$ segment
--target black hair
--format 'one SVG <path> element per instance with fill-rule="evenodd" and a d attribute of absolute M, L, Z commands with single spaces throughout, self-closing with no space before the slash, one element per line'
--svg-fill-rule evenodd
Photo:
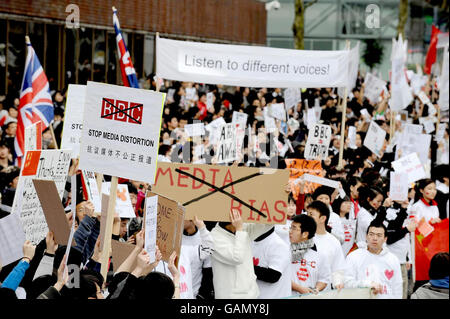
<path fill-rule="evenodd" d="M 325 225 L 327 227 L 330 216 L 330 211 L 327 205 L 320 201 L 314 200 L 313 202 L 308 205 L 307 209 L 313 209 L 317 211 L 318 211 L 320 216 L 325 216 L 326 218 Z"/>
<path fill-rule="evenodd" d="M 171 278 L 165 274 L 160 272 L 155 271 L 151 272 L 144 277 L 139 278 L 139 282 L 137 286 L 135 291 L 135 295 L 137 300 L 142 300 L 165 299 L 172 299 L 174 294 L 175 288 L 174 284 Z"/>
<path fill-rule="evenodd" d="M 371 201 L 380 194 L 384 197 L 383 193 L 379 188 L 366 186 L 363 186 L 359 188 L 359 201 L 361 206 L 368 210 L 370 210 L 372 206 L 371 206 L 369 202 Z"/>
<path fill-rule="evenodd" d="M 308 232 L 308 239 L 309 239 L 313 238 L 316 232 L 317 226 L 316 222 L 315 221 L 311 216 L 304 214 L 299 214 L 301 215 L 297 215 L 292 218 L 292 222 L 299 223 L 301 226 L 301 233 Z"/>
<path fill-rule="evenodd" d="M 340 216 L 340 210 L 342 203 L 349 201 L 350 201 L 350 198 L 347 196 L 346 195 L 343 199 L 339 197 L 333 202 L 331 206 L 332 206 L 333 211 Z M 345 217 L 347 218 L 345 219 L 349 219 L 349 213 L 346 213 Z"/>
<path fill-rule="evenodd" d="M 351 192 L 350 187 L 353 186 L 353 187 L 360 183 L 362 184 L 362 182 L 361 178 L 354 176 L 350 176 L 347 181 L 344 183 L 343 184 L 344 189 L 349 196 L 350 196 Z"/>
<path fill-rule="evenodd" d="M 384 237 L 388 236 L 387 235 L 387 229 L 385 225 L 384 225 L 382 220 L 376 219 L 374 219 L 369 225 L 366 232 L 366 236 L 368 233 L 370 228 L 372 227 L 379 228 L 383 228 L 384 232 Z"/>
<path fill-rule="evenodd" d="M 333 188 L 327 186 L 321 185 L 323 186 L 318 187 L 314 192 L 312 196 L 313 198 L 313 200 L 317 200 L 317 199 L 319 196 L 324 194 L 330 197 L 330 201 L 331 200 L 331 196 L 334 190 Z"/>
<path fill-rule="evenodd" d="M 450 270 L 449 256 L 449 252 L 440 252 L 435 254 L 432 258 L 430 262 L 429 275 L 430 279 L 442 279 L 449 276 Z"/>
<path fill-rule="evenodd" d="M 419 191 L 422 190 L 430 184 L 432 183 L 436 183 L 432 180 L 427 178 L 428 179 L 422 179 L 416 182 L 415 187 L 415 198 L 414 202 L 416 202 L 422 198 L 423 198 L 423 194 Z"/>
<path fill-rule="evenodd" d="M 2 300 L 2 302 L 9 300 L 17 300 L 18 298 L 15 293 L 15 291 L 9 288 L 1 287 L 0 288 L 0 300 Z"/>
<path fill-rule="evenodd" d="M 37 297 L 48 289 L 49 287 L 54 285 L 57 281 L 57 276 L 48 274 L 47 275 L 43 275 L 33 280 L 28 288 L 27 287 L 26 294 L 26 299 L 32 300 L 37 299 Z"/>

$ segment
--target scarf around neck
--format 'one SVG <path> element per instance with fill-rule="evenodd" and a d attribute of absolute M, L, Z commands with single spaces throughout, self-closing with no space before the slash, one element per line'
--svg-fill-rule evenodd
<path fill-rule="evenodd" d="M 291 251 L 292 261 L 301 261 L 303 258 L 308 249 L 310 249 L 315 246 L 313 238 L 312 238 L 303 242 L 297 243 L 291 243 Z"/>
<path fill-rule="evenodd" d="M 449 276 L 446 277 L 442 279 L 431 279 L 430 282 L 432 286 L 440 288 L 449 288 Z"/>

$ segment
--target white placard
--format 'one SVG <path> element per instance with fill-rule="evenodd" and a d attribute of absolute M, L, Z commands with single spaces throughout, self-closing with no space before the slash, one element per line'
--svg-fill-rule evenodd
<path fill-rule="evenodd" d="M 420 161 L 423 165 L 427 165 L 429 149 L 431 144 L 431 135 L 425 134 L 408 134 L 402 133 L 397 146 L 396 150 L 395 159 L 399 159 L 401 157 L 417 152 Z"/>
<path fill-rule="evenodd" d="M 363 145 L 365 146 L 371 151 L 379 157 L 381 156 L 381 151 L 383 147 L 385 139 L 387 133 L 379 126 L 373 121 L 371 121 L 370 125 L 367 132 Z"/>
<path fill-rule="evenodd" d="M 276 131 L 277 129 L 276 123 L 274 118 L 270 116 L 268 111 L 268 107 L 265 107 L 263 112 L 264 118 L 264 125 L 267 133 L 271 133 Z"/>
<path fill-rule="evenodd" d="M 236 141 L 237 141 L 236 134 L 236 124 L 229 123 L 222 126 L 219 130 L 219 140 L 217 146 L 217 154 L 215 155 L 218 164 L 231 162 L 237 160 Z"/>
<path fill-rule="evenodd" d="M 441 110 L 441 111 L 445 111 L 449 110 L 449 62 L 448 39 L 448 34 L 447 36 L 447 46 L 444 51 L 444 57 L 443 61 L 442 72 L 439 78 L 438 86 L 439 88 L 439 98 L 437 102 Z"/>
<path fill-rule="evenodd" d="M 435 131 L 435 126 L 432 118 L 426 117 L 428 118 L 421 118 L 423 117 L 419 118 L 419 122 L 423 125 L 426 133 L 429 134 Z"/>
<path fill-rule="evenodd" d="M 408 183 L 412 183 L 416 181 L 421 179 L 426 178 L 426 173 L 423 166 L 420 161 L 416 153 L 412 153 L 397 160 L 392 162 L 392 166 L 397 173 L 406 173 L 408 177 Z"/>
<path fill-rule="evenodd" d="M 365 77 L 364 85 L 365 83 L 364 92 L 364 97 L 367 97 L 371 103 L 376 103 L 386 85 L 386 82 L 371 74 L 372 73 L 367 73 Z"/>
<path fill-rule="evenodd" d="M 401 201 L 406 201 L 408 198 L 408 191 L 409 187 L 408 178 L 407 174 L 404 172 L 395 172 L 391 171 L 390 174 L 390 187 L 389 196 L 392 200 Z"/>
<path fill-rule="evenodd" d="M 356 142 L 356 127 L 352 126 L 349 126 L 348 131 L 349 147 L 353 149 L 357 149 Z"/>
<path fill-rule="evenodd" d="M 406 75 L 404 69 L 404 65 L 405 61 L 401 58 L 397 58 L 395 57 L 392 61 L 391 84 L 391 97 L 389 101 L 389 105 L 393 111 L 399 111 L 407 107 L 413 100 L 411 89 L 407 83 Z"/>
<path fill-rule="evenodd" d="M 81 143 L 79 168 L 107 175 L 146 182 L 153 184 L 157 165 L 159 138 L 161 123 L 161 116 L 166 94 L 153 91 L 93 82 L 87 82 L 85 112 L 83 119 L 83 126 Z"/>
<path fill-rule="evenodd" d="M 209 92 L 208 94 L 207 92 L 207 102 L 206 104 L 208 109 L 212 108 L 214 105 L 214 94 L 213 92 Z"/>
<path fill-rule="evenodd" d="M 268 47 L 205 43 L 164 39 L 156 37 L 157 75 L 163 78 L 173 80 L 247 87 L 316 87 L 339 87 L 346 86 L 348 82 L 348 67 L 350 51 L 346 50 L 338 51 L 300 50 L 272 48 Z"/>
<path fill-rule="evenodd" d="M 69 84 L 66 102 L 62 135 L 61 142 L 61 149 L 72 149 L 72 158 L 77 158 L 80 153 L 80 145 L 82 132 L 84 111 L 84 106 L 86 94 L 86 85 Z"/>
<path fill-rule="evenodd" d="M 196 100 L 196 88 L 187 88 L 185 89 L 186 95 L 186 100 L 190 101 L 192 100 Z"/>
<path fill-rule="evenodd" d="M 412 134 L 422 134 L 423 130 L 423 128 L 422 124 L 404 124 L 404 126 L 403 133 Z"/>
<path fill-rule="evenodd" d="M 233 111 L 232 118 L 232 122 L 233 124 L 237 124 L 239 123 L 245 125 L 246 125 L 248 117 L 248 114 L 246 113 L 241 112 Z"/>
<path fill-rule="evenodd" d="M 269 115 L 274 118 L 278 119 L 282 121 L 286 121 L 286 113 L 285 108 L 283 103 L 276 103 L 278 104 L 273 104 L 269 106 Z"/>
<path fill-rule="evenodd" d="M 167 102 L 172 103 L 174 102 L 174 99 L 175 89 L 168 89 L 167 96 Z"/>
<path fill-rule="evenodd" d="M 125 184 L 118 184 L 117 186 L 116 203 L 115 210 L 119 215 L 120 218 L 135 218 L 136 216 L 132 206 L 130 195 L 128 190 L 128 186 Z M 102 193 L 106 195 L 110 195 L 110 190 L 111 184 L 110 182 L 102 182 Z"/>
<path fill-rule="evenodd" d="M 37 150 L 42 148 L 42 136 L 41 131 L 42 133 L 41 124 L 43 122 L 38 122 L 25 128 L 25 136 L 24 140 L 25 150 Z"/>
<path fill-rule="evenodd" d="M 85 184 L 85 188 L 87 193 L 87 197 L 93 204 L 95 208 L 95 212 L 101 213 L 101 199 L 97 184 L 95 173 L 90 171 L 82 170 L 83 178 Z"/>
<path fill-rule="evenodd" d="M 4 267 L 5 266 L 23 257 L 23 253 L 22 248 L 25 241 L 25 234 L 22 227 L 18 214 L 10 214 L 0 220 L 0 265 Z"/>
<path fill-rule="evenodd" d="M 192 124 L 186 124 L 184 127 L 185 131 L 189 137 L 198 136 L 204 136 L 205 134 L 205 128 L 204 123 L 196 123 Z"/>
<path fill-rule="evenodd" d="M 47 222 L 33 183 L 32 179 L 50 180 L 54 180 L 60 199 L 62 199 L 64 193 L 66 181 L 71 159 L 71 150 L 35 150 L 33 151 L 27 151 L 24 157 L 24 162 L 19 179 L 17 189 L 12 208 L 12 214 L 16 213 L 19 214 L 21 223 L 27 239 L 37 245 L 46 235 L 48 231 Z M 20 209 L 19 205 L 23 206 Z"/>
<path fill-rule="evenodd" d="M 299 88 L 288 88 L 284 90 L 284 95 L 285 105 L 286 109 L 289 109 L 293 107 L 296 107 L 299 101 L 300 103 L 301 99 L 301 92 Z"/>
<path fill-rule="evenodd" d="M 369 123 L 370 122 L 372 117 L 371 116 L 368 112 L 368 110 L 364 108 L 365 109 L 361 109 L 360 111 L 361 115 L 363 115 L 365 119 L 365 122 Z"/>
<path fill-rule="evenodd" d="M 417 95 L 421 92 L 422 88 L 426 85 L 428 78 L 426 75 L 413 74 L 411 78 L 411 80 L 410 84 L 414 94 Z"/>
<path fill-rule="evenodd" d="M 226 124 L 225 119 L 224 121 L 223 117 L 220 117 L 218 118 L 207 125 L 206 124 L 205 129 L 209 131 L 209 143 L 213 145 L 216 145 L 218 141 L 219 137 L 219 130 L 222 125 Z"/>
<path fill-rule="evenodd" d="M 237 124 L 236 125 L 236 142 L 237 158 L 239 159 L 242 155 L 244 143 L 244 140 L 246 132 L 246 128 L 245 123 L 239 123 Z"/>
<path fill-rule="evenodd" d="M 308 139 L 305 148 L 304 155 L 305 159 L 310 160 L 323 160 L 328 157 L 328 153 L 329 145 L 331 140 L 332 130 L 329 125 L 315 124 L 308 132 Z"/>
<path fill-rule="evenodd" d="M 438 129 L 435 135 L 435 139 L 438 143 L 441 142 L 444 137 L 445 132 L 447 123 L 439 123 Z"/>
<path fill-rule="evenodd" d="M 150 258 L 150 263 L 155 262 L 156 243 L 157 219 L 158 201 L 158 197 L 156 194 L 155 196 L 147 197 L 145 200 L 146 213 L 145 222 L 145 239 L 144 248 L 147 252 Z"/>
<path fill-rule="evenodd" d="M 316 115 L 315 108 L 309 108 L 306 113 L 306 120 L 307 128 L 310 129 L 316 124 L 318 120 L 317 119 Z"/>

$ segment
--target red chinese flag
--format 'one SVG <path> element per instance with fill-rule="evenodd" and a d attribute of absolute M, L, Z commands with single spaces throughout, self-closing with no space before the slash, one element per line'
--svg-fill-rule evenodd
<path fill-rule="evenodd" d="M 432 258 L 436 253 L 449 251 L 449 219 L 447 218 L 437 224 L 433 224 L 434 230 L 431 234 L 424 238 L 422 234 L 416 229 L 415 236 L 415 263 L 416 281 L 429 280 L 429 276 L 428 274 L 430 262 Z"/>
<path fill-rule="evenodd" d="M 437 50 L 438 35 L 441 31 L 433 25 L 432 26 L 432 33 L 431 35 L 429 48 L 426 56 L 425 61 L 424 71 L 426 74 L 430 74 L 431 72 L 432 65 L 436 62 Z"/>

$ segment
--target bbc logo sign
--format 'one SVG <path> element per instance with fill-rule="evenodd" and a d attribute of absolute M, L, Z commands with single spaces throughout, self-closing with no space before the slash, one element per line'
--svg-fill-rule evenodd
<path fill-rule="evenodd" d="M 102 101 L 101 118 L 109 119 L 111 120 L 131 123 L 136 124 L 142 124 L 143 108 L 143 103 L 130 102 L 121 100 L 116 100 L 107 98 L 103 98 Z"/>

